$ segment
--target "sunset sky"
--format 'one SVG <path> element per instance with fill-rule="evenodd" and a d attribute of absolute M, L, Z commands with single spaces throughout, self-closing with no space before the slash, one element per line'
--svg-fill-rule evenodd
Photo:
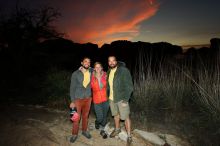
<path fill-rule="evenodd" d="M 58 8 L 62 14 L 56 24 L 58 30 L 65 33 L 67 38 L 75 42 L 85 43 L 89 42 L 96 43 L 100 46 L 105 43 L 109 43 L 115 40 L 146 41 L 144 42 L 159 42 L 164 41 L 179 45 L 189 45 L 208 44 L 210 39 L 216 37 L 220 37 L 220 0 L 34 0 L 19 0 L 19 5 L 23 7 L 38 8 L 47 5 Z M 3 1 L 0 2 L 0 12 L 8 13 L 15 8 L 16 0 L 11 0 Z"/>

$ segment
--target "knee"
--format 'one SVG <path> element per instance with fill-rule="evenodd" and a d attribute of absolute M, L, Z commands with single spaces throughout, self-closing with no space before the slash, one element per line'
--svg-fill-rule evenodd
<path fill-rule="evenodd" d="M 131 123 L 130 117 L 128 116 L 125 120 L 126 123 Z"/>
<path fill-rule="evenodd" d="M 114 119 L 120 119 L 120 115 L 118 114 L 114 116 Z"/>
<path fill-rule="evenodd" d="M 83 114 L 82 117 L 84 119 L 88 119 L 88 114 Z"/>
<path fill-rule="evenodd" d="M 103 119 L 103 115 L 102 114 L 98 114 L 100 115 L 97 115 L 97 119 L 102 120 Z"/>

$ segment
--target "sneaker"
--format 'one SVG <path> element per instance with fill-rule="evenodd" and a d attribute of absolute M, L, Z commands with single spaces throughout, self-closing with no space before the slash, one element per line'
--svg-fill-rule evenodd
<path fill-rule="evenodd" d="M 110 138 L 112 138 L 118 135 L 121 131 L 120 129 L 118 130 L 114 129 L 112 133 L 110 134 Z"/>
<path fill-rule="evenodd" d="M 99 124 L 96 120 L 95 122 L 95 128 L 98 129 L 100 128 Z"/>
<path fill-rule="evenodd" d="M 105 131 L 103 130 L 101 130 L 100 134 L 104 140 L 105 139 L 107 138 L 107 135 Z"/>
<path fill-rule="evenodd" d="M 92 137 L 88 131 L 84 131 L 83 130 L 82 135 L 89 139 Z"/>
<path fill-rule="evenodd" d="M 132 142 L 132 137 L 128 137 L 127 140 L 127 146 L 130 146 Z"/>
<path fill-rule="evenodd" d="M 77 137 L 77 135 L 72 135 L 70 138 L 70 142 L 73 143 L 76 141 Z"/>

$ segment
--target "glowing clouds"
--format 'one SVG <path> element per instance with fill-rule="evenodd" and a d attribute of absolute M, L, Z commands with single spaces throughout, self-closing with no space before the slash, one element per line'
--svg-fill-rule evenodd
<path fill-rule="evenodd" d="M 73 2 L 73 7 L 67 6 L 65 13 L 69 15 L 66 19 L 69 19 L 65 26 L 69 37 L 71 39 L 74 41 L 83 43 L 88 42 L 98 43 L 99 45 L 110 42 L 116 40 L 124 39 L 129 40 L 131 39 L 139 34 L 139 26 L 142 21 L 146 20 L 151 17 L 158 11 L 159 5 L 155 0 L 119 0 L 121 1 L 113 0 L 115 1 L 99 0 L 89 1 L 87 2 L 77 0 Z"/>

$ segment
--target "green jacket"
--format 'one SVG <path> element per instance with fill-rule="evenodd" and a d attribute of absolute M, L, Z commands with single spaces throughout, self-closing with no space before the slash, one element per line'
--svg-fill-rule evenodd
<path fill-rule="evenodd" d="M 70 92 L 71 101 L 73 101 L 77 99 L 81 99 L 90 97 L 92 96 L 91 93 L 91 84 L 89 83 L 86 88 L 83 85 L 84 76 L 81 70 L 77 70 L 73 72 L 71 77 Z M 90 75 L 92 71 L 92 70 L 90 67 L 89 72 L 90 70 Z"/>
<path fill-rule="evenodd" d="M 133 91 L 133 84 L 131 75 L 128 69 L 123 65 L 119 62 L 118 63 L 117 69 L 114 75 L 113 84 L 114 102 L 116 103 L 122 100 L 124 101 L 128 101 L 130 98 Z M 109 82 L 108 81 L 107 87 L 107 93 L 109 97 L 110 89 Z M 107 73 L 107 82 L 108 80 L 110 71 L 110 68 Z"/>

